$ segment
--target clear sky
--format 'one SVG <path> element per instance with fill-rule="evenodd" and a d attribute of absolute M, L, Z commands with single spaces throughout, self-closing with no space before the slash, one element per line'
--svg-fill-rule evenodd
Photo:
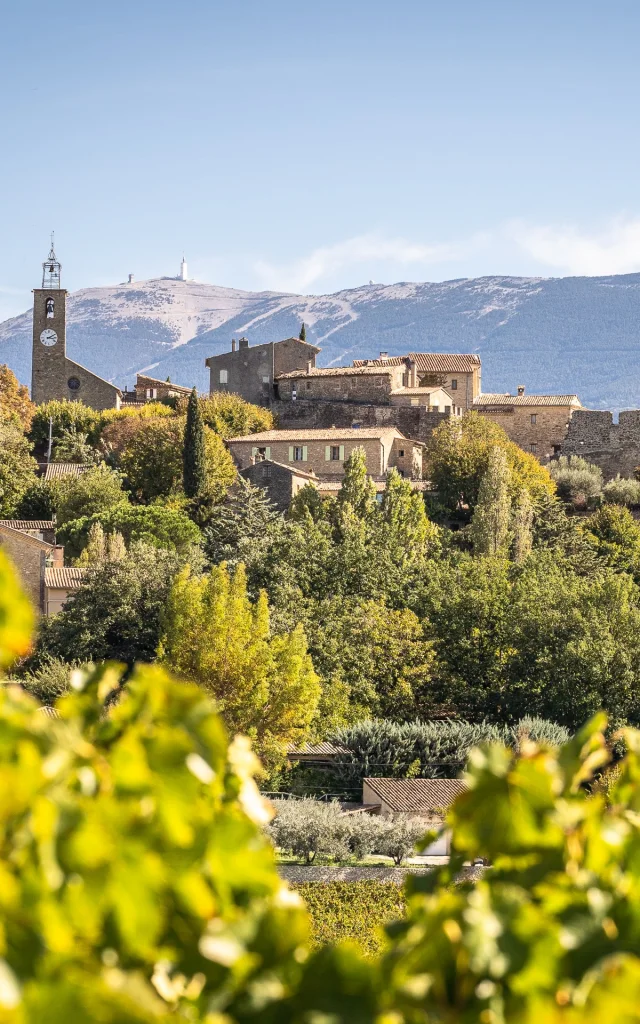
<path fill-rule="evenodd" d="M 126 280 L 176 274 L 184 249 L 191 277 L 223 285 L 323 293 L 369 281 L 436 280 L 485 274 L 555 275 L 621 273 L 640 269 L 640 131 L 640 5 L 637 0 L 456 0 L 317 0 L 171 0 L 0 0 L 0 319 L 26 309 L 54 228 L 66 286 L 71 289 Z"/>

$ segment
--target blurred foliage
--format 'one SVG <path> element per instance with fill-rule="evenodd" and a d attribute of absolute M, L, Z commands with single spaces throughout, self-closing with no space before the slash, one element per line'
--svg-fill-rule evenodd
<path fill-rule="evenodd" d="M 0 420 L 0 518 L 14 518 L 17 510 L 25 494 L 34 484 L 37 464 L 31 453 L 31 445 L 23 434 L 21 426 L 14 420 Z"/>

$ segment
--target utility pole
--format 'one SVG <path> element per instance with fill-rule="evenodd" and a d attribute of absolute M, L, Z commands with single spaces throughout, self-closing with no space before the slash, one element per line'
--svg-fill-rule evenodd
<path fill-rule="evenodd" d="M 49 433 L 47 455 L 47 464 L 50 464 L 51 459 L 52 447 L 52 441 L 53 419 L 50 415 L 49 422 Z"/>

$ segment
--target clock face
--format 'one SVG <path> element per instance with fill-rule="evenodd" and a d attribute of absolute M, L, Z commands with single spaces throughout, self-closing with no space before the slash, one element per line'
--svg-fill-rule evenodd
<path fill-rule="evenodd" d="M 58 339 L 55 331 L 51 329 L 46 329 L 42 331 L 40 336 L 40 340 L 43 345 L 47 347 L 54 346 L 57 342 Z"/>

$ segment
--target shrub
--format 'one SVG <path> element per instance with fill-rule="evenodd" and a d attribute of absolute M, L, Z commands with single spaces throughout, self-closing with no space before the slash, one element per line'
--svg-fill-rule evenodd
<path fill-rule="evenodd" d="M 558 496 L 577 509 L 592 507 L 602 491 L 602 470 L 597 466 L 586 461 L 578 456 L 562 456 L 549 465 L 549 471 L 556 484 Z"/>
<path fill-rule="evenodd" d="M 334 881 L 325 883 L 313 882 L 296 883 L 292 886 L 302 897 L 310 916 L 312 942 L 315 947 L 347 940 L 354 942 L 365 956 L 371 957 L 380 953 L 384 946 L 383 926 L 404 916 L 406 905 L 403 889 L 398 884 L 373 880 L 351 882 Z"/>
<path fill-rule="evenodd" d="M 327 767 L 327 774 L 334 784 L 349 790 L 358 790 L 364 777 L 387 777 L 456 778 L 464 767 L 470 750 L 481 743 L 502 742 L 515 749 L 524 734 L 533 740 L 558 746 L 567 741 L 569 734 L 565 728 L 547 720 L 538 718 L 525 718 L 511 726 L 501 726 L 485 722 L 477 723 L 452 720 L 397 723 L 386 719 L 362 721 L 332 734 L 328 739 L 347 750 L 338 755 Z"/>
<path fill-rule="evenodd" d="M 71 671 L 80 667 L 80 662 L 70 662 L 47 655 L 41 661 L 36 671 L 27 671 L 19 681 L 20 685 L 42 705 L 53 706 L 58 698 L 69 691 Z"/>
<path fill-rule="evenodd" d="M 276 816 L 267 829 L 274 846 L 290 852 L 295 856 L 303 859 L 306 864 L 312 864 L 318 854 L 334 857 L 338 859 L 346 859 L 350 853 L 348 840 L 350 824 L 337 802 L 324 802 L 308 798 L 300 800 L 278 800 L 273 802 Z"/>
<path fill-rule="evenodd" d="M 603 487 L 603 495 L 606 502 L 631 507 L 636 507 L 640 505 L 640 481 L 631 478 L 626 479 L 618 475 Z"/>
<path fill-rule="evenodd" d="M 381 825 L 380 835 L 377 839 L 377 849 L 381 854 L 391 857 L 395 865 L 401 865 L 404 860 L 415 852 L 418 845 L 429 830 L 424 822 L 406 815 L 397 815 L 392 818 L 380 819 Z"/>

